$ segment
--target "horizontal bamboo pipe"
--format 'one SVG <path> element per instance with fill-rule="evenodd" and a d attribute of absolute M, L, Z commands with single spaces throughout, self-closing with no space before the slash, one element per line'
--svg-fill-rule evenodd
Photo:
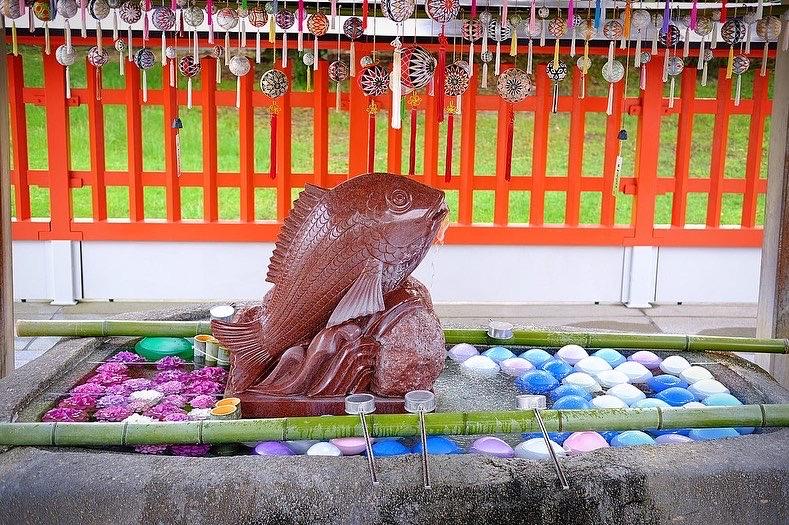
<path fill-rule="evenodd" d="M 706 351 L 767 353 L 789 354 L 789 339 L 767 339 L 693 335 L 583 332 L 566 332 L 550 330 L 514 330 L 513 337 L 504 341 L 490 338 L 484 330 L 464 329 L 445 329 L 444 333 L 447 344 L 467 343 L 474 344 L 505 344 L 521 346 L 560 347 L 569 344 L 577 344 L 587 348 L 652 349 L 695 352 Z M 209 334 L 211 329 L 209 321 L 74 320 L 18 320 L 16 326 L 18 336 L 108 337 L 113 336 L 155 336 L 192 337 L 199 334 Z"/>
<path fill-rule="evenodd" d="M 322 416 L 267 419 L 215 420 L 184 422 L 127 423 L 0 423 L 0 446 L 99 446 L 157 444 L 217 444 L 276 440 L 327 439 L 363 435 L 358 416 Z M 789 427 L 789 404 L 776 404 L 694 408 L 645 408 L 566 410 L 543 410 L 541 414 L 548 431 L 609 430 L 736 427 Z M 432 435 L 466 435 L 535 432 L 539 429 L 532 411 L 519 411 L 430 413 L 425 415 L 426 431 Z M 418 414 L 373 414 L 367 416 L 371 435 L 377 437 L 407 437 L 419 435 Z"/>

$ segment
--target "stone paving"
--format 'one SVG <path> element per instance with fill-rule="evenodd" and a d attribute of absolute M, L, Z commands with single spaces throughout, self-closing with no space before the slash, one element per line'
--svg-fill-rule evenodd
<path fill-rule="evenodd" d="M 740 305 L 725 304 L 695 305 L 661 305 L 648 309 L 629 309 L 622 305 L 562 304 L 529 305 L 509 304 L 437 304 L 436 309 L 445 327 L 483 327 L 492 318 L 509 321 L 518 326 L 530 326 L 551 327 L 566 326 L 585 329 L 599 329 L 651 333 L 682 333 L 712 335 L 755 336 L 756 306 L 752 304 Z M 104 318 L 123 313 L 165 308 L 174 304 L 162 302 L 85 302 L 72 306 L 56 306 L 45 303 L 15 303 L 14 319 L 93 319 Z M 16 367 L 20 367 L 41 355 L 55 345 L 60 338 L 44 337 L 29 338 L 17 337 L 15 341 Z M 183 306 L 196 303 L 176 303 Z"/>

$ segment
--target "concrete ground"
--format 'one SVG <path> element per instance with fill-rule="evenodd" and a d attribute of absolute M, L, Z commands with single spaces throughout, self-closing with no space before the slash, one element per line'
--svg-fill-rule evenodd
<path fill-rule="evenodd" d="M 548 327 L 567 326 L 585 329 L 609 330 L 652 333 L 682 333 L 711 335 L 754 336 L 756 323 L 756 306 L 752 304 L 742 305 L 723 304 L 695 305 L 661 305 L 648 309 L 630 309 L 622 305 L 567 304 L 539 305 L 493 304 L 437 304 L 436 309 L 445 327 L 484 327 L 490 318 L 508 321 L 518 326 L 535 326 Z M 193 303 L 137 302 L 86 302 L 71 306 L 54 306 L 47 303 L 15 303 L 14 319 L 90 319 L 105 318 L 124 313 L 189 305 Z M 39 356 L 55 345 L 59 338 L 52 337 L 23 338 L 18 336 L 15 340 L 16 367 L 22 366 Z"/>

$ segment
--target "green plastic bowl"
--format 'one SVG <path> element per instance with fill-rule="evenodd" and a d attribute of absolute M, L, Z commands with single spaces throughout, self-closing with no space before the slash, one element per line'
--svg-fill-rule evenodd
<path fill-rule="evenodd" d="M 191 341 L 184 338 L 172 337 L 147 337 L 140 340 L 135 346 L 136 353 L 143 357 L 148 361 L 157 361 L 162 358 L 169 356 L 178 356 L 186 360 L 193 360 L 193 347 Z"/>

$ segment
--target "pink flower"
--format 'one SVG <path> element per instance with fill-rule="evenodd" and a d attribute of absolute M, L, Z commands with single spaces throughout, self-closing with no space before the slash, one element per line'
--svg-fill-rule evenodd
<path fill-rule="evenodd" d="M 128 372 L 128 368 L 125 364 L 114 362 L 108 362 L 99 366 L 96 370 L 98 373 L 112 375 L 126 375 Z"/>
<path fill-rule="evenodd" d="M 163 421 L 167 421 L 171 422 L 176 421 L 188 421 L 189 419 L 188 415 L 185 413 L 171 413 L 166 415 L 163 419 Z"/>
<path fill-rule="evenodd" d="M 196 378 L 208 380 L 221 383 L 224 383 L 227 377 L 227 373 L 226 370 L 220 367 L 205 367 L 201 369 L 195 370 L 191 373 L 191 378 Z"/>
<path fill-rule="evenodd" d="M 182 383 L 186 383 L 189 379 L 189 374 L 185 372 L 178 370 L 166 370 L 157 373 L 153 378 L 153 382 L 159 384 L 174 381 L 178 381 Z"/>
<path fill-rule="evenodd" d="M 192 380 L 186 387 L 184 391 L 185 394 L 199 395 L 202 394 L 215 394 L 221 392 L 223 388 L 222 384 L 207 380 Z"/>
<path fill-rule="evenodd" d="M 211 445 L 172 445 L 170 448 L 172 453 L 179 456 L 195 457 L 204 456 L 210 451 Z"/>
<path fill-rule="evenodd" d="M 116 385 L 122 383 L 129 378 L 124 374 L 112 374 L 98 373 L 89 379 L 88 382 L 93 383 L 100 384 L 105 386 Z"/>
<path fill-rule="evenodd" d="M 168 415 L 176 413 L 186 414 L 186 412 L 180 408 L 176 406 L 164 403 L 160 403 L 145 411 L 143 415 L 157 419 L 162 420 Z"/>
<path fill-rule="evenodd" d="M 211 395 L 198 395 L 191 400 L 189 404 L 194 408 L 203 409 L 207 409 L 213 407 L 216 401 L 215 397 Z"/>
<path fill-rule="evenodd" d="M 123 386 L 128 387 L 132 392 L 137 391 L 145 390 L 151 387 L 152 383 L 149 379 L 141 378 L 134 379 L 129 379 L 123 382 Z"/>
<path fill-rule="evenodd" d="M 156 455 L 163 454 L 167 449 L 167 445 L 139 445 L 134 447 L 134 451 L 138 453 L 145 454 L 151 454 Z"/>
<path fill-rule="evenodd" d="M 116 354 L 107 360 L 110 362 L 129 363 L 144 362 L 145 360 L 143 357 L 133 352 L 123 351 Z"/>
<path fill-rule="evenodd" d="M 96 406 L 99 408 L 104 408 L 112 406 L 124 406 L 128 405 L 129 401 L 127 397 L 119 395 L 105 395 L 96 402 Z"/>
<path fill-rule="evenodd" d="M 125 384 L 115 385 L 108 386 L 105 392 L 105 395 L 118 395 L 127 397 L 133 390 L 124 383 Z"/>
<path fill-rule="evenodd" d="M 178 394 L 182 391 L 184 386 L 182 382 L 178 381 L 170 381 L 161 383 L 154 387 L 154 389 L 165 394 Z"/>
<path fill-rule="evenodd" d="M 185 368 L 187 362 L 181 358 L 177 356 L 167 356 L 157 361 L 156 366 L 157 370 L 163 371 L 168 370 L 176 370 Z"/>
<path fill-rule="evenodd" d="M 42 419 L 45 422 L 83 422 L 88 420 L 87 413 L 83 410 L 72 408 L 54 408 L 45 413 Z"/>
<path fill-rule="evenodd" d="M 80 394 L 93 396 L 98 397 L 105 393 L 106 387 L 97 383 L 87 383 L 74 387 L 71 391 L 72 394 Z"/>
<path fill-rule="evenodd" d="M 69 397 L 61 401 L 58 405 L 59 408 L 66 408 L 82 410 L 86 410 L 93 409 L 96 405 L 96 397 L 94 396 L 83 394 L 74 394 Z"/>
<path fill-rule="evenodd" d="M 132 411 L 126 406 L 121 406 L 117 405 L 115 406 L 111 406 L 98 410 L 94 415 L 95 419 L 99 421 L 116 422 L 122 421 L 131 415 Z"/>
<path fill-rule="evenodd" d="M 141 413 L 149 407 L 148 403 L 143 400 L 132 400 L 126 406 L 130 412 Z"/>

